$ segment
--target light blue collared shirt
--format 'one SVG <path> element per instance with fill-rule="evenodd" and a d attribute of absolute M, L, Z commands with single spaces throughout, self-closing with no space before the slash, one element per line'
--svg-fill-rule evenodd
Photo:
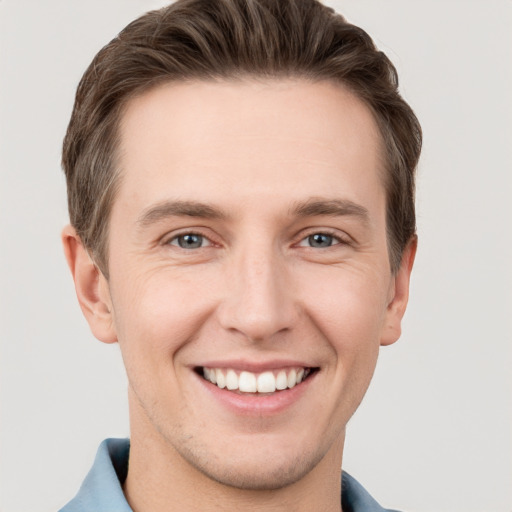
<path fill-rule="evenodd" d="M 58 512 L 133 512 L 126 500 L 122 490 L 122 485 L 127 475 L 130 444 L 128 439 L 107 439 L 101 443 L 93 465 L 85 479 L 77 495 Z M 342 482 L 342 497 L 341 497 L 343 512 L 398 512 L 382 508 L 354 478 L 343 471 Z"/>

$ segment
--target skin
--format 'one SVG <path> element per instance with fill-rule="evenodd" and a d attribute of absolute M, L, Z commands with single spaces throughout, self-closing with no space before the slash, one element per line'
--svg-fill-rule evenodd
<path fill-rule="evenodd" d="M 408 298 L 409 280 L 416 247 L 415 240 L 406 248 L 400 269 L 392 274 L 388 257 L 381 138 L 368 107 L 340 85 L 287 80 L 266 81 L 208 82 L 162 85 L 130 101 L 122 119 L 120 163 L 122 179 L 110 221 L 108 282 L 94 264 L 71 227 L 64 229 L 63 240 L 81 306 L 95 336 L 105 343 L 119 342 L 129 381 L 131 448 L 129 473 L 123 490 L 135 512 L 215 510 L 340 510 L 340 473 L 346 424 L 360 403 L 373 374 L 380 346 L 396 342 Z M 198 366 L 281 367 L 291 362 L 318 369 L 288 404 L 275 410 L 258 409 L 247 395 L 244 410 L 234 408 L 211 393 L 210 385 L 194 371 Z M 179 247 L 186 233 L 199 235 L 197 248 Z M 315 247 L 310 236 L 325 233 L 324 245 Z"/>

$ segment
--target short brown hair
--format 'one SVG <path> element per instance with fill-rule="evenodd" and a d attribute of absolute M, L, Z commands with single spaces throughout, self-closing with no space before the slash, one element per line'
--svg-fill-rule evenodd
<path fill-rule="evenodd" d="M 316 0 L 179 0 L 167 7 L 147 13 L 130 24 L 97 54 L 82 78 L 77 90 L 74 108 L 64 141 L 62 163 L 66 175 L 70 219 L 84 245 L 90 252 L 103 273 L 108 277 L 107 241 L 110 212 L 120 179 L 120 171 L 116 167 L 119 121 L 125 106 L 130 99 L 154 86 L 171 81 L 232 79 L 255 76 L 266 78 L 296 77 L 314 81 L 326 80 L 343 84 L 359 97 L 373 112 L 383 138 L 386 154 L 387 227 L 390 262 L 393 272 L 398 269 L 405 246 L 415 236 L 414 175 L 421 148 L 421 128 L 412 110 L 399 94 L 396 69 L 385 55 L 377 49 L 368 34 Z"/>

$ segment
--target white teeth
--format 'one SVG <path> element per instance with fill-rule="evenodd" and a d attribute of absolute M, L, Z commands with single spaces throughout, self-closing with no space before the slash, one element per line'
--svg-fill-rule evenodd
<path fill-rule="evenodd" d="M 288 387 L 287 380 L 287 376 L 285 371 L 280 371 L 277 376 L 276 381 L 276 389 L 279 390 L 283 390 L 287 388 Z"/>
<path fill-rule="evenodd" d="M 276 375 L 273 371 L 268 371 L 258 374 L 242 370 L 239 375 L 234 369 L 209 368 L 203 367 L 203 375 L 205 379 L 222 389 L 226 388 L 231 391 L 238 390 L 243 393 L 272 393 L 294 387 L 305 379 L 310 374 L 310 369 L 300 368 L 293 368 L 286 370 L 279 370 Z"/>
<path fill-rule="evenodd" d="M 224 373 L 220 369 L 216 369 L 215 371 L 216 377 L 216 383 L 219 388 L 223 389 L 226 385 Z"/>
<path fill-rule="evenodd" d="M 239 380 L 237 375 L 236 374 L 233 370 L 228 370 L 227 374 L 226 375 L 226 386 L 228 390 L 233 390 L 238 389 L 239 385 Z"/>
<path fill-rule="evenodd" d="M 276 380 L 272 372 L 268 371 L 261 374 L 257 376 L 257 391 L 261 393 L 272 393 L 276 391 Z"/>
<path fill-rule="evenodd" d="M 288 373 L 287 384 L 289 388 L 293 388 L 296 385 L 297 381 L 297 374 L 295 369 L 293 369 Z"/>
<path fill-rule="evenodd" d="M 252 373 L 244 371 L 240 373 L 239 382 L 239 390 L 242 392 L 251 392 L 253 393 L 257 391 L 257 387 L 256 376 Z"/>

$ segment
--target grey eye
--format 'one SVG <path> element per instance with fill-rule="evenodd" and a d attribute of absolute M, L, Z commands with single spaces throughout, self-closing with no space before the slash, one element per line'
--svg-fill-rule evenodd
<path fill-rule="evenodd" d="M 322 248 L 329 247 L 333 245 L 334 237 L 330 235 L 322 233 L 315 233 L 315 234 L 308 236 L 307 239 L 310 247 L 318 248 Z"/>
<path fill-rule="evenodd" d="M 194 249 L 198 248 L 203 247 L 205 240 L 203 236 L 201 235 L 189 233 L 189 234 L 180 235 L 174 238 L 171 242 L 172 245 L 177 245 L 182 248 L 187 249 Z"/>

